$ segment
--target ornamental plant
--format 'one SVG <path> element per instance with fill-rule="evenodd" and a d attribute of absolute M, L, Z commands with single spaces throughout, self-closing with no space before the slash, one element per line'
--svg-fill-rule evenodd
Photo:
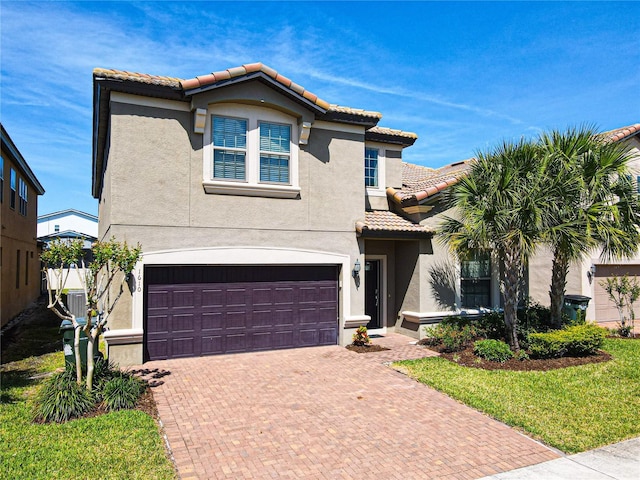
<path fill-rule="evenodd" d="M 607 293 L 611 302 L 614 303 L 620 318 L 618 331 L 621 336 L 631 337 L 634 330 L 635 315 L 634 304 L 640 297 L 640 285 L 636 277 L 629 278 L 627 275 L 620 277 L 610 277 L 600 283 Z"/>
<path fill-rule="evenodd" d="M 117 242 L 113 236 L 110 240 L 95 242 L 90 249 L 94 260 L 86 266 L 82 240 L 70 241 L 56 240 L 50 243 L 42 254 L 43 272 L 47 280 L 48 298 L 48 307 L 60 318 L 71 322 L 74 329 L 74 349 L 76 368 L 76 383 L 82 384 L 82 370 L 80 350 L 80 334 L 83 329 L 87 337 L 87 364 L 86 387 L 90 392 L 93 386 L 94 360 L 93 354 L 94 346 L 103 330 L 114 308 L 124 291 L 130 274 L 142 255 L 141 246 L 131 247 L 125 242 Z M 86 324 L 82 326 L 64 303 L 65 287 L 70 275 L 78 275 L 84 291 L 86 300 Z"/>
<path fill-rule="evenodd" d="M 514 355 L 509 346 L 509 345 L 502 341 L 490 339 L 476 341 L 474 344 L 474 353 L 480 357 L 490 361 L 503 363 L 512 358 Z"/>
<path fill-rule="evenodd" d="M 368 335 L 366 326 L 359 326 L 355 333 L 353 334 L 352 339 L 352 344 L 355 346 L 361 346 L 368 345 L 371 341 Z"/>

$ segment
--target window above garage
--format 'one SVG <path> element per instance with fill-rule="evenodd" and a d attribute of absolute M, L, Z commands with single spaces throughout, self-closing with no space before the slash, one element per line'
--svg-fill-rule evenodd
<path fill-rule="evenodd" d="M 296 198 L 300 192 L 298 173 L 298 146 L 293 140 L 298 138 L 298 124 L 295 118 L 279 111 L 249 105 L 227 104 L 217 104 L 209 107 L 204 133 L 203 164 L 203 186 L 206 193 L 287 198 Z"/>

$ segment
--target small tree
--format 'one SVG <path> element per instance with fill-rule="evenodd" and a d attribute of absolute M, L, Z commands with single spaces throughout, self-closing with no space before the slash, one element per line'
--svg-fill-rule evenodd
<path fill-rule="evenodd" d="M 135 247 L 129 247 L 126 242 L 120 243 L 113 238 L 108 241 L 93 243 L 91 250 L 94 260 L 86 267 L 84 258 L 82 240 L 66 242 L 57 240 L 49 244 L 41 256 L 47 281 L 48 297 L 48 306 L 59 318 L 71 321 L 74 329 L 74 351 L 76 363 L 76 375 L 78 384 L 82 383 L 82 372 L 80 350 L 80 335 L 83 328 L 87 339 L 87 367 L 86 388 L 92 390 L 94 365 L 93 352 L 95 344 L 103 330 L 115 306 L 122 294 L 129 275 L 141 257 L 141 248 L 139 244 Z M 78 275 L 84 291 L 86 300 L 86 323 L 84 327 L 79 324 L 75 316 L 64 303 L 63 296 L 67 282 L 73 270 Z"/>
<path fill-rule="evenodd" d="M 620 319 L 620 333 L 624 336 L 630 336 L 634 329 L 635 314 L 634 309 L 634 304 L 640 297 L 640 285 L 634 276 L 631 280 L 626 274 L 622 277 L 610 277 L 600 283 L 607 293 L 609 298 L 616 307 L 618 311 Z"/>

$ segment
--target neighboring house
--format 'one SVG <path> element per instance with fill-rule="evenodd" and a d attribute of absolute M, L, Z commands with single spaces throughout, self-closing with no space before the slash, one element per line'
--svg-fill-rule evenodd
<path fill-rule="evenodd" d="M 619 321 L 618 311 L 601 285 L 608 277 L 628 275 L 637 277 L 640 281 L 640 251 L 634 258 L 621 260 L 601 260 L 599 251 L 586 256 L 582 262 L 572 265 L 567 280 L 566 294 L 577 294 L 587 296 L 591 298 L 586 314 L 586 318 L 602 323 Z M 632 159 L 630 163 L 630 170 L 640 195 L 640 123 L 631 125 L 603 133 L 610 141 L 623 142 L 629 149 Z M 530 294 L 534 299 L 545 305 L 549 304 L 548 286 L 550 282 L 551 258 L 549 252 L 539 254 L 531 263 L 529 282 L 532 286 Z M 640 315 L 640 310 L 635 313 Z"/>
<path fill-rule="evenodd" d="M 0 231 L 0 324 L 4 326 L 40 295 L 40 267 L 39 252 L 36 236 L 36 224 L 38 195 L 44 194 L 44 189 L 1 123 L 0 125 L 1 135 L 0 179 L 1 226 Z"/>
<path fill-rule="evenodd" d="M 97 240 L 98 230 L 98 217 L 75 209 L 68 209 L 39 216 L 37 228 L 38 240 L 43 243 L 45 247 L 54 240 L 71 241 L 79 239 L 83 241 L 84 259 L 87 266 L 91 261 L 91 245 Z M 79 266 L 75 266 L 68 273 L 65 289 L 75 291 L 83 291 L 81 277 L 76 270 Z M 80 298 L 69 299 L 70 307 L 75 315 L 84 317 L 84 294 Z M 46 292 L 46 277 L 43 281 L 42 289 Z M 50 270 L 49 278 L 55 278 Z M 57 289 L 59 285 L 55 284 L 52 289 Z"/>

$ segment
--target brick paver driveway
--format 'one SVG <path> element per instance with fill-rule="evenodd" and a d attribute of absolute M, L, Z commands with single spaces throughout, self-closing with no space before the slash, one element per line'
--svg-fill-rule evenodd
<path fill-rule="evenodd" d="M 385 366 L 383 362 L 396 359 L 425 356 L 430 352 L 420 347 L 407 345 L 388 352 L 357 354 L 336 346 L 150 362 L 143 367 L 165 374 L 153 390 L 169 444 L 182 479 L 257 478 L 376 479 L 473 479 L 557 458 L 558 454 L 509 428 Z M 386 342 L 406 343 L 406 337 L 391 334 Z"/>

